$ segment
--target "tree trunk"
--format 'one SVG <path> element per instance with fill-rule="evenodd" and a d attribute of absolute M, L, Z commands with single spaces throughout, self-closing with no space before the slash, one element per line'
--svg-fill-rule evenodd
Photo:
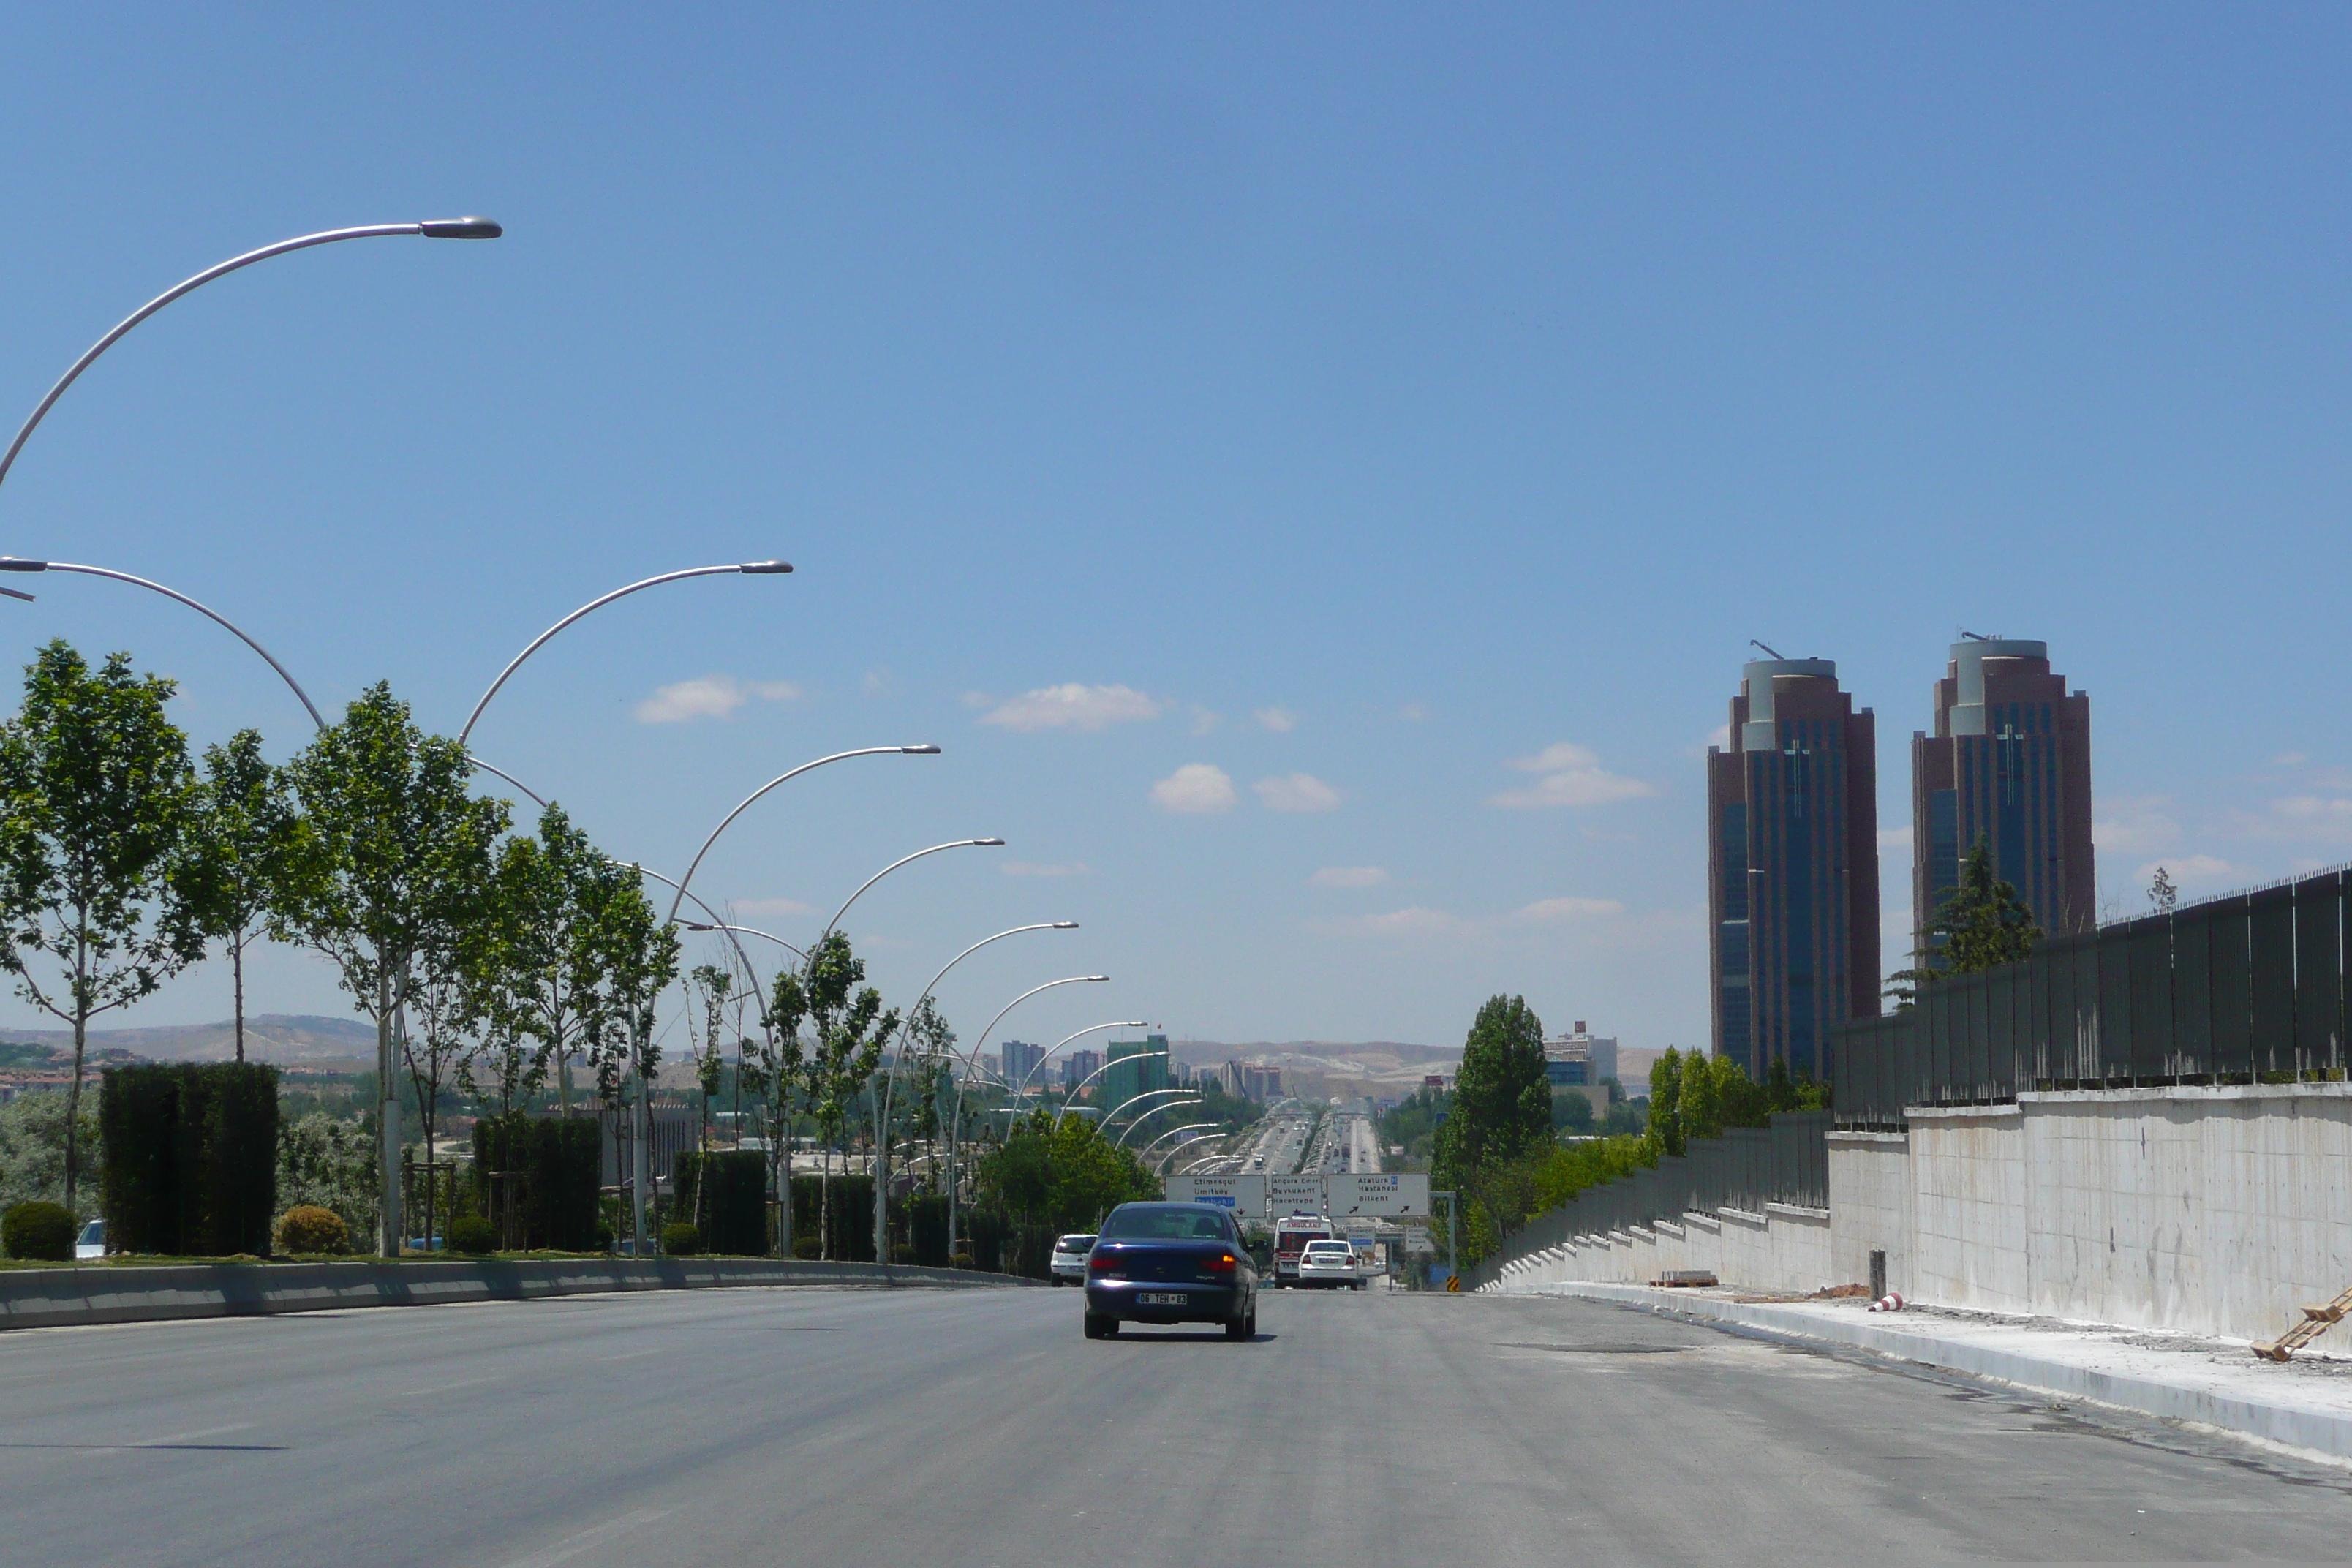
<path fill-rule="evenodd" d="M 79 1215 L 76 1204 L 79 1167 L 78 1116 L 85 1061 L 88 1014 L 78 1007 L 74 1020 L 73 1068 L 68 1095 L 66 1139 L 65 1177 L 65 1205 L 79 1222 Z"/>
<path fill-rule="evenodd" d="M 647 1181 L 650 1163 L 647 1145 L 650 1134 L 650 1085 L 641 1069 L 638 1075 L 638 1092 L 635 1117 L 636 1136 L 633 1140 L 631 1181 L 633 1196 L 632 1219 L 634 1240 L 633 1256 L 640 1259 L 647 1256 L 646 1208 Z"/>
<path fill-rule="evenodd" d="M 875 1249 L 877 1264 L 887 1265 L 890 1260 L 887 1240 L 887 1186 L 889 1161 L 889 1143 L 887 1122 L 888 1109 L 884 1091 L 869 1086 L 876 1117 L 877 1131 L 874 1158 L 868 1163 L 873 1186 Z"/>
<path fill-rule="evenodd" d="M 388 1258 L 398 1258 L 402 1246 L 402 1201 L 400 1163 L 400 1115 L 397 1095 L 399 1047 L 395 1042 L 395 1009 L 393 1003 L 394 984 L 379 962 L 377 1024 L 379 1037 L 378 1067 L 380 1089 L 379 1135 L 381 1220 L 380 1228 L 380 1255 Z"/>
<path fill-rule="evenodd" d="M 230 946 L 233 973 L 235 1059 L 241 1066 L 245 1061 L 244 996 L 242 979 L 242 950 L 244 943 L 243 932 L 232 936 Z"/>

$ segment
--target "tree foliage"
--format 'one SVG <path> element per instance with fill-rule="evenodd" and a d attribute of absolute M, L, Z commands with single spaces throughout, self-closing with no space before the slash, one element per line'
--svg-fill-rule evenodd
<path fill-rule="evenodd" d="M 205 750 L 193 812 L 174 872 L 205 937 L 222 943 L 232 963 L 235 1059 L 245 1060 L 244 955 L 248 943 L 263 926 L 279 887 L 295 862 L 307 827 L 293 807 L 285 776 L 261 755 L 262 736 L 249 728 Z"/>
<path fill-rule="evenodd" d="M 1437 1131 L 1433 1149 L 1433 1170 L 1439 1186 L 1458 1186 L 1484 1167 L 1504 1163 L 1549 1141 L 1550 1130 L 1550 1089 L 1544 1063 L 1542 1023 L 1522 997 L 1496 994 L 1481 1007 L 1468 1033 L 1448 1115 Z"/>
<path fill-rule="evenodd" d="M 1160 1196 L 1159 1183 L 1129 1151 L 1116 1148 L 1087 1120 L 1041 1108 L 1014 1125 L 1005 1142 L 981 1159 L 977 1174 L 979 1205 L 1021 1222 L 1049 1225 L 1064 1231 L 1090 1229 L 1113 1207 L 1123 1202 L 1150 1200 Z"/>
<path fill-rule="evenodd" d="M 76 1205 L 80 1163 L 79 1109 L 89 1019 L 150 995 L 168 977 L 202 955 L 203 937 L 194 910 L 169 873 L 194 809 L 194 786 L 184 736 L 164 713 L 175 685 L 161 677 L 136 675 L 128 654 L 111 654 L 97 670 L 62 639 L 49 643 L 26 669 L 21 710 L 0 732 L 0 918 L 7 927 L 0 963 L 16 977 L 18 995 L 68 1025 L 73 1032 L 62 1197 L 68 1209 Z"/>
<path fill-rule="evenodd" d="M 1893 974 L 1885 993 L 1905 1007 L 1914 1005 L 1917 990 L 1950 976 L 1978 973 L 2028 958 L 2042 933 L 2031 910 L 2010 883 L 1999 878 L 1988 841 L 1980 837 L 1962 860 L 1958 884 L 1947 894 L 1924 935 L 1927 945 L 1915 956 L 1915 966 Z"/>

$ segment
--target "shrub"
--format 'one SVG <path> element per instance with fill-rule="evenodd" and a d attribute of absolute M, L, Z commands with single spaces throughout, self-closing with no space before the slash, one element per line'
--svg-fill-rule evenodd
<path fill-rule="evenodd" d="M 474 1256 L 487 1255 L 498 1249 L 499 1239 L 498 1227 L 489 1220 L 479 1215 L 467 1215 L 453 1220 L 447 1227 L 448 1245 L 454 1251 Z"/>
<path fill-rule="evenodd" d="M 274 1231 L 277 1247 L 288 1254 L 346 1254 L 352 1250 L 350 1232 L 345 1221 L 333 1210 L 306 1204 L 290 1208 L 278 1221 Z"/>
<path fill-rule="evenodd" d="M 99 1123 L 105 1156 L 100 1187 L 110 1245 L 126 1252 L 210 1257 L 265 1253 L 269 1247 L 269 1215 L 275 1211 L 278 1151 L 278 1069 L 259 1063 L 141 1064 L 105 1068 Z"/>
<path fill-rule="evenodd" d="M 702 1237 L 698 1227 L 688 1222 L 674 1221 L 663 1226 L 660 1235 L 661 1250 L 666 1255 L 682 1257 L 698 1255 L 702 1250 Z"/>
<path fill-rule="evenodd" d="M 974 1255 L 968 1251 L 959 1251 L 952 1256 L 950 1266 L 954 1268 L 967 1270 L 976 1269 L 977 1264 Z"/>
<path fill-rule="evenodd" d="M 0 1217 L 0 1238 L 10 1257 L 21 1259 L 67 1261 L 73 1259 L 76 1226 L 72 1214 L 60 1205 L 38 1200 L 21 1203 L 7 1210 L 5 1217 Z"/>
<path fill-rule="evenodd" d="M 768 1245 L 767 1156 L 756 1152 L 715 1152 L 708 1155 L 688 1150 L 677 1155 L 674 1173 L 677 1211 L 691 1215 L 704 1232 L 707 1250 L 719 1255 L 757 1256 L 765 1253 Z M 708 1192 L 702 1190 L 704 1171 L 709 1173 Z"/>
<path fill-rule="evenodd" d="M 479 1205 L 503 1226 L 511 1226 L 507 1238 L 519 1247 L 572 1251 L 610 1250 L 610 1221 L 600 1224 L 598 1195 L 601 1118 L 530 1117 L 518 1111 L 509 1116 L 485 1118 L 476 1123 L 474 1168 Z"/>
<path fill-rule="evenodd" d="M 801 1235 L 794 1237 L 792 1249 L 794 1258 L 803 1260 L 817 1260 L 822 1253 L 822 1243 L 819 1237 L 810 1235 Z"/>
<path fill-rule="evenodd" d="M 895 1265 L 913 1265 L 916 1261 L 916 1250 L 911 1245 L 897 1244 L 890 1247 L 890 1262 Z"/>

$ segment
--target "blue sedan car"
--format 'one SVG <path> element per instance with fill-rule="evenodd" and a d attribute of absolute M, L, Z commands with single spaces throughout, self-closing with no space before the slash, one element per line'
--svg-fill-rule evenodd
<path fill-rule="evenodd" d="M 1243 1341 L 1255 1336 L 1258 1276 L 1232 1214 L 1217 1206 L 1182 1203 L 1127 1203 L 1111 1211 L 1087 1257 L 1084 1331 L 1088 1340 L 1113 1337 L 1122 1322 L 1170 1325 L 1189 1322 L 1220 1323 L 1229 1340 Z"/>

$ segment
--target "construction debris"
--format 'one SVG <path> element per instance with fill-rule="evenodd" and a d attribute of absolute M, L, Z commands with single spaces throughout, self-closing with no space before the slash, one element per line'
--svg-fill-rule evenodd
<path fill-rule="evenodd" d="M 2266 1343 L 2255 1343 L 2250 1347 L 2255 1355 L 2279 1363 L 2287 1363 L 2294 1351 L 2300 1349 L 2352 1311 L 2352 1287 L 2324 1306 L 2306 1305 L 2301 1309 L 2302 1316 L 2279 1340 Z"/>

